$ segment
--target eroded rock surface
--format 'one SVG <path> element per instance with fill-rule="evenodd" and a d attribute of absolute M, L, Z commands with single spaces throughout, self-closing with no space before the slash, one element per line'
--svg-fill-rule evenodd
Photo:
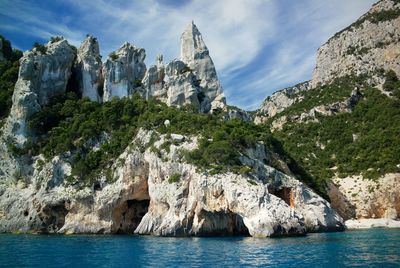
<path fill-rule="evenodd" d="M 317 64 L 313 73 L 311 83 L 311 87 L 316 87 L 319 83 L 324 84 L 331 82 L 336 78 L 341 77 L 355 73 L 356 75 L 367 74 L 382 69 L 395 71 L 398 77 L 400 74 L 400 15 L 390 17 L 389 21 L 381 18 L 392 16 L 381 12 L 390 11 L 394 14 L 400 14 L 400 2 L 391 0 L 382 0 L 377 3 L 363 16 L 354 24 L 330 39 L 326 44 L 319 48 L 317 56 Z M 375 15 L 380 13 L 380 19 Z"/>
<path fill-rule="evenodd" d="M 214 64 L 209 54 L 209 51 L 203 40 L 202 36 L 194 22 L 192 21 L 186 28 L 181 37 L 181 60 L 186 63 L 200 81 L 199 85 L 205 97 L 201 104 L 202 106 L 202 110 L 207 111 L 211 109 L 223 108 L 225 105 L 225 99 L 222 88 L 218 79 Z"/>
<path fill-rule="evenodd" d="M 16 83 L 13 96 L 13 104 L 5 126 L 5 135 L 6 139 L 11 139 L 18 145 L 24 144 L 29 136 L 29 131 L 26 124 L 29 116 L 41 109 L 43 105 L 47 104 L 50 98 L 59 94 L 65 93 L 68 80 L 71 74 L 71 68 L 75 55 L 74 49 L 70 46 L 66 40 L 63 39 L 55 42 L 50 42 L 45 45 L 45 53 L 40 52 L 35 48 L 31 51 L 26 51 L 20 61 L 19 79 Z"/>
<path fill-rule="evenodd" d="M 299 181 L 264 164 L 265 148 L 261 145 L 243 161 L 252 166 L 256 173 L 244 175 L 230 173 L 211 175 L 206 172 L 200 172 L 192 165 L 179 161 L 181 149 L 192 150 L 197 147 L 197 137 L 187 138 L 181 135 L 170 135 L 175 142 L 171 144 L 169 153 L 160 147 L 168 138 L 162 135 L 154 145 L 161 155 L 148 148 L 142 153 L 139 148 L 143 148 L 151 140 L 152 132 L 140 131 L 132 144 L 119 158 L 113 168 L 113 182 L 105 181 L 104 175 L 100 175 L 97 182 L 91 187 L 71 186 L 65 178 L 70 175 L 71 167 L 67 159 L 57 157 L 39 168 L 37 158 L 33 175 L 15 183 L 1 184 L 0 191 L 0 231 L 79 233 L 127 233 L 150 234 L 164 236 L 189 236 L 226 235 L 241 234 L 262 237 L 281 235 L 299 235 L 309 231 L 342 230 L 342 220 L 331 208 L 328 203 Z M 173 181 L 169 180 L 173 176 L 179 176 Z"/>
<path fill-rule="evenodd" d="M 345 220 L 352 219 L 380 218 L 395 219 L 400 219 L 400 174 L 396 173 L 392 173 L 384 176 L 375 181 L 365 179 L 361 176 L 357 176 L 342 178 L 337 178 L 329 185 L 328 192 L 333 206 Z"/>
<path fill-rule="evenodd" d="M 82 97 L 87 97 L 93 101 L 101 102 L 102 97 L 99 93 L 103 86 L 102 71 L 102 64 L 100 55 L 99 46 L 97 39 L 92 36 L 88 36 L 82 44 L 78 50 L 77 54 L 76 69 L 76 73 L 80 91 Z"/>
<path fill-rule="evenodd" d="M 145 56 L 145 50 L 141 48 L 138 48 L 126 42 L 116 51 L 111 53 L 103 67 L 104 83 L 104 90 L 103 101 L 110 101 L 114 97 L 126 97 L 131 95 L 134 93 L 135 89 L 141 86 L 141 82 L 146 72 L 146 66 L 144 62 Z"/>

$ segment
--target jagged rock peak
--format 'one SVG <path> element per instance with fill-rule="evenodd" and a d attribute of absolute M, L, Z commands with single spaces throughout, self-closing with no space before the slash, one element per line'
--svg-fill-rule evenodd
<path fill-rule="evenodd" d="M 65 93 L 67 84 L 71 74 L 71 69 L 76 53 L 75 49 L 63 38 L 58 38 L 48 42 L 45 46 L 40 47 L 36 47 L 30 51 L 26 51 L 20 61 L 19 77 L 16 83 L 12 100 L 13 104 L 5 126 L 5 135 L 13 138 L 15 143 L 21 145 L 26 141 L 29 135 L 26 123 L 27 118 L 32 114 L 40 110 L 43 105 L 47 104 L 50 98 L 60 94 Z"/>
<path fill-rule="evenodd" d="M 196 25 L 195 25 L 193 19 L 187 26 L 182 34 L 181 41 L 182 39 L 181 53 L 181 57 L 182 61 L 187 62 L 189 62 L 201 56 L 202 52 L 208 55 L 209 53 L 208 49 L 204 42 L 201 34 Z"/>
<path fill-rule="evenodd" d="M 99 89 L 101 88 L 103 83 L 102 74 L 102 64 L 100 54 L 99 45 L 97 39 L 90 35 L 85 39 L 78 50 L 77 57 L 77 61 L 76 72 L 80 91 L 83 97 L 87 97 L 93 101 L 101 102 L 102 98 L 99 93 Z"/>
<path fill-rule="evenodd" d="M 144 62 L 146 54 L 144 48 L 138 48 L 126 42 L 116 51 L 111 53 L 104 66 L 103 67 L 103 72 L 105 81 L 104 84 L 104 90 L 103 101 L 110 101 L 115 96 L 120 97 L 124 97 L 132 95 L 136 89 L 141 85 L 141 82 L 146 72 L 146 66 Z"/>
<path fill-rule="evenodd" d="M 353 73 L 357 75 L 364 74 L 372 74 L 382 69 L 386 71 L 391 70 L 395 71 L 398 76 L 400 76 L 400 45 L 399 41 L 400 37 L 400 2 L 393 0 L 382 0 L 377 3 L 364 15 L 351 25 L 333 36 L 329 41 L 319 48 L 317 56 L 317 62 L 310 85 L 314 88 L 319 84 L 328 84 L 336 78 L 345 76 Z"/>
<path fill-rule="evenodd" d="M 194 22 L 191 21 L 181 36 L 181 60 L 187 64 L 190 69 L 199 80 L 200 82 L 200 90 L 205 96 L 201 104 L 201 111 L 207 112 L 208 111 L 224 107 L 226 103 L 222 88 L 218 79 L 214 64 L 209 54 L 209 51 L 203 40 L 202 36 Z"/>

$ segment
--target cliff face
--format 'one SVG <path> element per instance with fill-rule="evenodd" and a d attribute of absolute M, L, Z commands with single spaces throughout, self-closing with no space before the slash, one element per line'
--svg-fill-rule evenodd
<path fill-rule="evenodd" d="M 243 158 L 244 162 L 257 168 L 257 173 L 249 175 L 241 175 L 230 173 L 213 175 L 197 171 L 194 166 L 180 161 L 180 153 L 183 149 L 192 150 L 197 147 L 198 138 L 178 135 L 162 135 L 154 145 L 153 150 L 149 148 L 142 152 L 140 148 L 145 148 L 154 133 L 141 130 L 132 143 L 118 159 L 112 169 L 113 183 L 100 183 L 92 187 L 80 189 L 66 183 L 66 178 L 71 172 L 68 156 L 56 157 L 44 165 L 40 165 L 41 157 L 35 158 L 34 171 L 29 181 L 6 185 L 0 184 L 0 228 L 1 232 L 19 231 L 61 233 L 127 233 L 150 234 L 164 236 L 186 236 L 229 235 L 238 234 L 262 237 L 281 235 L 303 234 L 308 231 L 342 230 L 342 219 L 331 209 L 330 204 L 299 181 L 264 164 L 262 160 L 265 156 L 265 148 L 261 145 L 255 150 L 248 152 L 250 156 Z M 175 140 L 166 151 L 162 145 L 171 139 Z M 156 149 L 161 150 L 161 154 L 154 153 Z M 100 176 L 99 181 L 105 181 Z"/>
<path fill-rule="evenodd" d="M 182 35 L 181 39 L 182 43 L 181 48 L 181 58 L 183 62 L 185 62 L 194 73 L 200 81 L 200 85 L 201 91 L 205 94 L 205 98 L 202 104 L 202 110 L 207 110 L 219 108 L 223 108 L 225 105 L 225 98 L 220 84 L 217 75 L 213 61 L 209 55 L 209 51 L 204 42 L 201 34 L 196 26 L 192 21 L 187 27 Z"/>
<path fill-rule="evenodd" d="M 104 80 L 105 78 L 103 101 L 110 101 L 114 97 L 126 97 L 132 95 L 135 91 L 137 87 L 140 87 L 142 78 L 144 77 L 146 71 L 146 67 L 144 63 L 145 55 L 145 49 L 135 47 L 128 43 L 125 43 L 116 51 L 111 54 L 107 60 L 103 68 Z"/>
<path fill-rule="evenodd" d="M 399 175 L 398 149 L 399 144 L 397 132 L 393 126 L 398 124 L 398 103 L 400 87 L 397 81 L 400 74 L 400 1 L 382 0 L 373 5 L 371 9 L 354 23 L 332 37 L 318 50 L 316 66 L 313 73 L 312 80 L 277 92 L 268 97 L 257 112 L 254 122 L 258 124 L 267 123 L 284 149 L 315 181 L 327 182 L 327 191 L 333 206 L 345 220 L 374 218 L 399 219 L 398 204 L 399 188 L 397 187 Z M 390 114 L 390 120 L 379 115 Z"/>
<path fill-rule="evenodd" d="M 99 46 L 97 39 L 91 36 L 88 36 L 81 45 L 77 52 L 76 67 L 76 77 L 82 97 L 88 97 L 90 100 L 99 102 L 103 99 L 99 92 L 103 85 L 102 68 L 102 64 L 100 55 Z"/>
<path fill-rule="evenodd" d="M 400 75 L 400 4 L 398 1 L 388 0 L 383 0 L 375 4 L 369 11 L 353 24 L 333 37 L 318 50 L 317 59 L 317 64 L 313 73 L 312 79 L 310 85 L 315 88 L 319 83 L 324 84 L 331 82 L 336 78 L 355 73 L 356 75 L 373 73 L 380 69 L 389 70 L 393 70 L 399 77 Z"/>
<path fill-rule="evenodd" d="M 15 87 L 13 98 L 13 104 L 4 129 L 6 139 L 10 139 L 10 142 L 14 142 L 18 145 L 24 144 L 27 140 L 29 136 L 29 130 L 26 124 L 29 116 L 41 109 L 42 106 L 47 104 L 50 97 L 65 93 L 67 84 L 71 74 L 71 69 L 75 55 L 75 52 L 65 39 L 54 42 L 50 42 L 44 47 L 45 52 L 34 49 L 25 53 L 20 61 L 19 77 Z"/>

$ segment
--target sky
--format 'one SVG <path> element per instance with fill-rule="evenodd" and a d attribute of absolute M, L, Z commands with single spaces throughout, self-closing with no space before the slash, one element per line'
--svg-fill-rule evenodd
<path fill-rule="evenodd" d="M 184 0 L 117 0 L 113 1 L 97 0 L 0 0 L 0 34 L 9 39 L 14 47 L 23 50 L 31 49 L 33 42 L 46 43 L 51 36 L 63 36 L 72 44 L 78 47 L 88 33 L 98 38 L 103 61 L 111 51 L 117 50 L 126 40 L 136 46 L 145 48 L 147 67 L 155 63 L 157 54 L 163 54 L 165 63 L 175 58 L 180 58 L 180 37 L 187 24 L 193 19 L 201 33 L 216 67 L 228 104 L 248 110 L 256 110 L 265 98 L 278 90 L 310 79 L 315 66 L 317 49 L 334 34 L 350 24 L 367 11 L 376 0 Z"/>

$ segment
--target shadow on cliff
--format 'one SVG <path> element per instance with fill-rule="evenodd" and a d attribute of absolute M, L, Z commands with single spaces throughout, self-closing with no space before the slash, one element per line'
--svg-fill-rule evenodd
<path fill-rule="evenodd" d="M 328 201 L 331 201 L 326 191 L 327 187 L 327 183 L 324 181 L 317 181 L 316 179 L 297 163 L 297 162 L 284 148 L 281 142 L 274 137 L 270 137 L 269 142 L 271 149 L 281 157 L 285 162 L 291 171 L 295 176 L 297 178 L 315 191 L 321 196 Z"/>

